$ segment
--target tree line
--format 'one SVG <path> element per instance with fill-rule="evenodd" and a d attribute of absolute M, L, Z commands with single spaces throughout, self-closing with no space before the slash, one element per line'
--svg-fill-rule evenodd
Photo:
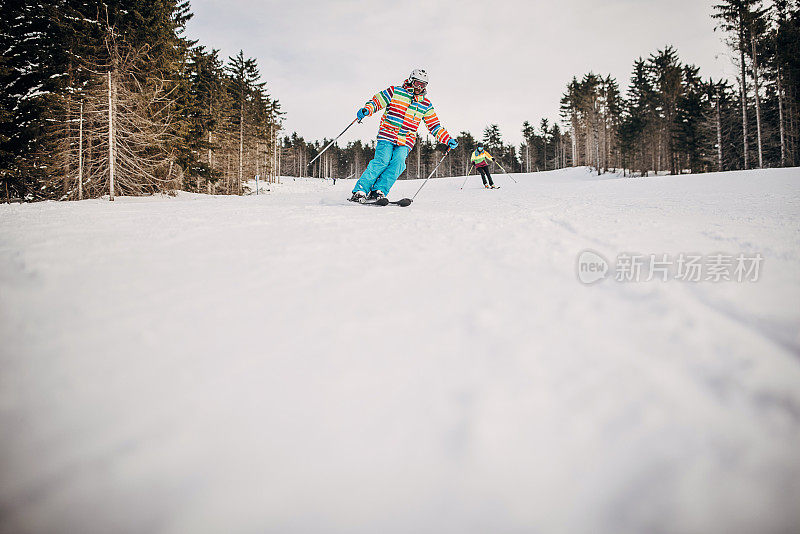
<path fill-rule="evenodd" d="M 532 127 L 528 121 L 524 121 L 522 130 L 524 142 L 517 146 L 504 141 L 498 125 L 492 124 L 485 128 L 480 139 L 487 150 L 508 172 L 530 172 L 562 168 L 570 165 L 569 136 L 555 123 L 551 125 L 547 119 L 542 119 L 539 129 Z M 304 176 L 329 179 L 358 178 L 374 155 L 375 141 L 366 144 L 359 140 L 342 147 L 334 145 L 316 161 L 307 166 L 331 140 L 326 138 L 320 141 L 307 141 L 295 132 L 282 138 L 280 146 L 281 174 L 285 176 Z M 399 179 L 411 179 L 426 178 L 448 149 L 428 136 L 417 135 L 416 142 L 406 161 L 406 170 Z M 478 139 L 469 132 L 463 131 L 454 136 L 459 144 L 435 171 L 434 177 L 463 176 L 474 171 L 471 165 L 471 152 L 476 148 Z"/>
<path fill-rule="evenodd" d="M 6 0 L 0 4 L 0 17 L 4 21 L 0 34 L 0 170 L 0 193 L 7 199 L 75 199 L 121 195 L 137 195 L 180 190 L 221 194 L 242 194 L 246 180 L 258 173 L 269 181 L 277 177 L 278 141 L 282 114 L 279 101 L 269 96 L 255 60 L 240 53 L 223 62 L 217 50 L 204 47 L 183 34 L 191 14 L 188 0 Z"/>
<path fill-rule="evenodd" d="M 677 51 L 671 45 L 634 61 L 629 85 L 624 95 L 613 76 L 590 73 L 570 81 L 561 101 L 561 125 L 542 118 L 538 128 L 526 120 L 522 125 L 523 143 L 518 146 L 504 142 L 497 124 L 486 127 L 481 139 L 508 172 L 532 172 L 586 164 L 602 172 L 613 169 L 632 174 L 702 172 L 799 165 L 798 142 L 800 118 L 800 5 L 794 0 L 725 0 L 714 6 L 714 21 L 731 49 L 738 74 L 735 85 L 726 80 L 703 79 L 697 66 L 681 62 Z M 336 177 L 359 176 L 364 161 L 369 161 L 374 146 L 357 142 L 335 151 L 324 164 L 307 170 L 291 167 L 286 174 Z M 444 150 L 424 138 L 409 155 L 407 172 L 400 178 L 426 177 Z M 477 140 L 467 131 L 456 136 L 460 146 L 440 170 L 442 176 L 463 175 L 469 168 L 469 155 Z M 306 143 L 296 138 L 284 138 L 284 152 L 309 154 L 309 161 L 328 142 Z"/>
<path fill-rule="evenodd" d="M 682 63 L 675 48 L 668 46 L 634 62 L 629 86 L 624 96 L 613 77 L 590 73 L 569 83 L 561 101 L 562 117 L 571 134 L 571 151 L 576 165 L 589 165 L 603 172 L 608 169 L 623 169 L 634 174 L 700 172 L 798 165 L 798 136 L 800 73 L 800 8 L 795 0 L 773 0 L 768 6 L 761 0 L 726 0 L 714 6 L 713 16 L 731 49 L 738 73 L 735 86 L 726 80 L 703 79 L 697 66 Z"/>

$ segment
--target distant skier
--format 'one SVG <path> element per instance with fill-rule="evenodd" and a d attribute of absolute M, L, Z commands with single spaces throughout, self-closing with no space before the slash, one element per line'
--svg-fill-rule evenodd
<path fill-rule="evenodd" d="M 350 200 L 363 202 L 367 199 L 383 200 L 399 176 L 406 168 L 405 161 L 416 140 L 416 134 L 420 121 L 423 120 L 428 130 L 440 143 L 447 144 L 450 149 L 454 149 L 459 145 L 441 125 L 431 102 L 426 96 L 428 76 L 425 70 L 415 69 L 401 85 L 392 86 L 374 95 L 356 115 L 359 120 L 376 113 L 380 109 L 386 108 L 381 120 L 374 158 L 370 162 L 355 186 Z"/>
<path fill-rule="evenodd" d="M 480 172 L 483 183 L 485 188 L 495 188 L 500 186 L 494 186 L 489 170 L 488 161 L 494 161 L 492 156 L 484 149 L 483 144 L 479 142 L 477 145 L 476 149 L 471 156 L 471 160 L 475 165 L 476 169 Z"/>

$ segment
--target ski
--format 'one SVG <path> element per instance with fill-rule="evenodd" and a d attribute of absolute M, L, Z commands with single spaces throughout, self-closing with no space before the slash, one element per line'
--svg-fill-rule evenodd
<path fill-rule="evenodd" d="M 412 200 L 408 198 L 404 198 L 397 201 L 389 201 L 386 197 L 378 200 L 360 202 L 356 200 L 348 199 L 348 201 L 359 204 L 363 205 L 376 206 L 381 206 L 394 205 L 402 207 L 408 207 L 412 202 Z"/>
<path fill-rule="evenodd" d="M 364 205 L 379 206 L 385 206 L 390 203 L 387 198 L 385 198 L 374 200 L 363 200 L 365 201 L 353 200 L 352 198 L 348 198 L 348 201 L 358 204 Z"/>

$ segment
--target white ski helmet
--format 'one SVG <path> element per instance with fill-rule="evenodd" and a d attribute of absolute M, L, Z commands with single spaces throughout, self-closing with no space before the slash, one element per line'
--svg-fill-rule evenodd
<path fill-rule="evenodd" d="M 409 80 L 418 80 L 428 84 L 429 80 L 427 73 L 424 69 L 414 69 L 409 76 Z"/>

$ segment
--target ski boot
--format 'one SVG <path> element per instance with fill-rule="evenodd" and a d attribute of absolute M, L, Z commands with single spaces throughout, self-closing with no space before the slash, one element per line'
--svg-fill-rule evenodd
<path fill-rule="evenodd" d="M 375 202 L 375 203 L 379 205 L 384 206 L 389 204 L 389 200 L 386 196 L 382 191 L 377 190 L 372 192 L 374 194 Z"/>
<path fill-rule="evenodd" d="M 353 202 L 364 203 L 368 200 L 367 199 L 366 194 L 362 191 L 354 191 L 349 201 Z"/>

